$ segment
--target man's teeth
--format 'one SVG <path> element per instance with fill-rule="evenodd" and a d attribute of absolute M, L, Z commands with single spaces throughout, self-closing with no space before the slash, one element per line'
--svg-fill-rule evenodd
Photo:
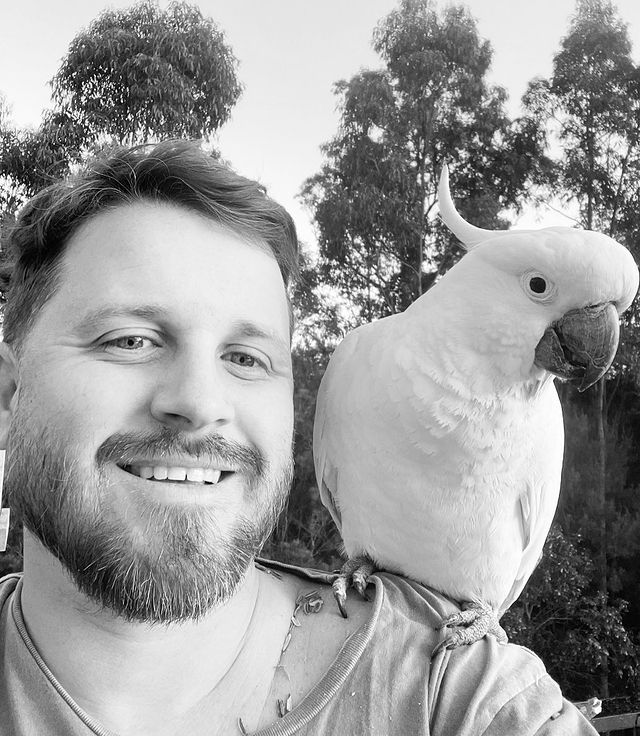
<path fill-rule="evenodd" d="M 191 468 L 159 466 L 141 466 L 131 468 L 131 472 L 145 479 L 181 481 L 188 481 L 202 483 L 218 483 L 222 471 L 209 468 Z"/>

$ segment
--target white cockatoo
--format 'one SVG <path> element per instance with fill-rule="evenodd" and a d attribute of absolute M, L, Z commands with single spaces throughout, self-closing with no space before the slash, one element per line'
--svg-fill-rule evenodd
<path fill-rule="evenodd" d="M 363 326 L 348 334 L 333 353 L 318 393 L 313 442 L 316 473 L 322 500 L 339 528 L 349 560 L 342 573 L 362 591 L 371 568 L 396 572 L 419 581 L 461 603 L 461 612 L 442 622 L 453 630 L 441 645 L 449 648 L 476 640 L 490 632 L 504 639 L 498 618 L 518 597 L 539 559 L 558 501 L 563 453 L 563 419 L 553 376 L 576 382 L 581 391 L 596 382 L 611 364 L 618 344 L 620 314 L 631 304 L 638 288 L 638 268 L 627 249 L 603 234 L 564 227 L 516 231 L 489 231 L 469 225 L 457 212 L 450 196 L 446 168 L 439 186 L 440 217 L 469 252 L 406 311 Z M 336 580 L 336 597 L 343 613 L 345 579 Z"/>

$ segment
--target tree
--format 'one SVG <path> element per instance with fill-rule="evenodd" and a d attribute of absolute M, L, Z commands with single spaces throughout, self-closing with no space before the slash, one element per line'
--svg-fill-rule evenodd
<path fill-rule="evenodd" d="M 84 127 L 90 141 L 106 135 L 128 144 L 169 137 L 207 138 L 227 119 L 240 94 L 241 88 L 236 78 L 237 62 L 219 29 L 211 19 L 204 18 L 197 7 L 183 2 L 172 2 L 164 12 L 151 0 L 144 1 L 125 10 L 106 10 L 72 40 L 67 54 L 53 80 L 53 99 L 59 108 Z"/>
<path fill-rule="evenodd" d="M 183 2 L 172 2 L 164 12 L 150 0 L 144 1 L 125 10 L 106 10 L 71 42 L 68 53 L 52 81 L 54 108 L 46 113 L 37 130 L 16 130 L 8 123 L 8 116 L 0 111 L 0 212 L 11 213 L 26 199 L 54 180 L 64 175 L 89 152 L 113 141 L 123 144 L 143 143 L 173 137 L 209 138 L 227 119 L 242 90 L 236 76 L 237 62 L 222 33 L 212 20 L 203 17 L 198 8 Z"/>
<path fill-rule="evenodd" d="M 366 71 L 336 85 L 341 111 L 340 129 L 334 139 L 324 147 L 326 162 L 321 171 L 305 183 L 303 195 L 314 214 L 320 232 L 320 280 L 334 286 L 345 300 L 357 306 L 355 322 L 366 321 L 407 308 L 459 254 L 432 218 L 438 175 L 445 160 L 455 172 L 455 193 L 462 199 L 460 210 L 481 226 L 495 226 L 499 210 L 517 204 L 526 181 L 541 159 L 540 138 L 533 119 L 510 122 L 504 110 L 505 90 L 487 85 L 485 77 L 491 61 L 491 45 L 479 38 L 474 20 L 463 7 L 449 6 L 440 14 L 431 0 L 401 0 L 399 7 L 380 22 L 374 34 L 374 47 L 384 63 L 383 69 Z"/>
<path fill-rule="evenodd" d="M 287 509 L 265 549 L 265 555 L 287 562 L 336 570 L 341 566 L 340 555 L 342 544 L 338 531 L 328 511 L 322 504 L 316 483 L 312 443 L 316 396 L 332 350 L 335 346 L 330 336 L 338 334 L 339 328 L 333 316 L 322 298 L 322 286 L 304 251 L 301 256 L 300 275 L 292 294 L 296 327 L 293 338 L 292 351 L 294 383 L 295 445 L 295 469 L 293 485 L 287 502 Z"/>
<path fill-rule="evenodd" d="M 12 177 L 5 175 L 4 167 L 4 163 L 7 157 L 6 152 L 12 143 L 12 127 L 10 121 L 10 113 L 9 106 L 4 95 L 0 92 L 0 223 L 2 219 L 3 212 L 13 211 L 17 205 L 17 184 Z"/>
<path fill-rule="evenodd" d="M 553 63 L 553 74 L 550 80 L 536 79 L 531 83 L 523 101 L 532 114 L 541 117 L 554 132 L 561 146 L 561 155 L 551 171 L 556 190 L 579 205 L 581 225 L 588 229 L 599 229 L 613 236 L 620 231 L 623 219 L 628 215 L 629 196 L 633 196 L 633 188 L 628 185 L 637 181 L 640 151 L 640 72 L 633 62 L 627 29 L 610 0 L 577 0 L 577 9 Z"/>
<path fill-rule="evenodd" d="M 640 71 L 633 63 L 627 29 L 610 0 L 578 0 L 575 14 L 553 62 L 553 74 L 550 80 L 538 79 L 531 83 L 524 101 L 530 112 L 546 124 L 547 134 L 558 139 L 560 154 L 551 167 L 550 187 L 578 205 L 582 227 L 603 231 L 627 244 L 638 256 L 637 243 L 631 236 L 638 232 L 637 183 L 640 179 Z M 609 590 L 607 548 L 608 526 L 607 483 L 611 471 L 607 461 L 607 383 L 603 378 L 590 393 L 592 404 L 589 412 L 596 460 L 592 480 L 595 491 L 591 510 L 593 518 L 598 519 L 596 557 L 601 599 L 606 602 Z M 637 330 L 629 329 L 637 319 L 637 305 L 627 319 L 621 342 L 637 342 Z M 601 665 L 601 694 L 608 696 L 608 654 L 603 650 Z M 636 368 L 619 362 L 615 369 L 619 372 Z M 621 352 L 627 356 L 637 353 L 637 349 L 629 350 L 627 345 Z"/>
<path fill-rule="evenodd" d="M 17 130 L 10 126 L 0 128 L 0 186 L 3 194 L 0 200 L 1 212 L 12 213 L 25 200 L 53 181 L 67 174 L 70 166 L 80 160 L 83 145 L 86 140 L 86 130 L 63 112 L 47 112 L 37 130 Z"/>
<path fill-rule="evenodd" d="M 603 652 L 607 652 L 614 665 L 611 669 L 612 682 L 621 690 L 627 690 L 628 683 L 635 683 L 635 690 L 626 694 L 635 705 L 640 695 L 637 685 L 640 669 L 638 665 L 638 648 L 630 638 L 621 621 L 626 606 L 622 603 L 603 600 L 594 583 L 596 570 L 580 535 L 566 535 L 558 525 L 554 525 L 549 533 L 541 561 L 519 599 L 505 615 L 502 622 L 511 639 L 534 650 L 543 660 L 548 671 L 561 685 L 564 694 L 574 700 L 584 700 L 600 693 L 598 671 Z"/>
<path fill-rule="evenodd" d="M 264 552 L 267 556 L 287 562 L 336 570 L 341 566 L 340 554 L 341 544 L 339 534 L 328 512 L 321 503 L 316 483 L 312 448 L 313 426 L 317 391 L 328 360 L 328 352 L 304 345 L 297 345 L 293 350 L 295 426 L 295 473 L 293 485 L 288 499 L 286 513 L 282 517 Z"/>

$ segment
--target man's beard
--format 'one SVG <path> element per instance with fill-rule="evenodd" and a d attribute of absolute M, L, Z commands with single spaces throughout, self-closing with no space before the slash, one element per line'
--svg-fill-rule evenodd
<path fill-rule="evenodd" d="M 81 593 L 127 620 L 159 625 L 197 619 L 231 597 L 272 530 L 284 506 L 292 478 L 293 466 L 290 450 L 273 469 L 258 451 L 226 440 L 218 435 L 196 440 L 168 428 L 149 434 L 123 434 L 110 436 L 97 450 L 95 468 L 89 475 L 81 470 L 71 451 L 63 449 L 52 431 L 43 428 L 36 437 L 27 431 L 27 423 L 18 411 L 13 421 L 8 444 L 6 482 L 7 493 L 27 529 L 64 565 Z M 247 482 L 238 492 L 244 494 L 245 513 L 225 527 L 218 522 L 216 507 L 154 503 L 151 495 L 137 500 L 144 524 L 133 533 L 114 512 L 106 468 L 115 462 L 122 467 L 137 458 L 173 456 L 200 458 L 201 464 L 236 468 Z"/>

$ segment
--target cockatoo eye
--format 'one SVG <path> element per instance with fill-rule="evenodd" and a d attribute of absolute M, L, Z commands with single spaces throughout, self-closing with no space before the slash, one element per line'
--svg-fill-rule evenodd
<path fill-rule="evenodd" d="M 539 272 L 528 272 L 522 276 L 522 284 L 527 296 L 533 300 L 545 302 L 551 299 L 555 293 L 555 286 L 549 279 Z"/>
<path fill-rule="evenodd" d="M 529 283 L 529 287 L 531 291 L 537 294 L 542 294 L 546 291 L 547 287 L 547 283 L 545 279 L 539 276 L 535 276 L 530 279 Z"/>

